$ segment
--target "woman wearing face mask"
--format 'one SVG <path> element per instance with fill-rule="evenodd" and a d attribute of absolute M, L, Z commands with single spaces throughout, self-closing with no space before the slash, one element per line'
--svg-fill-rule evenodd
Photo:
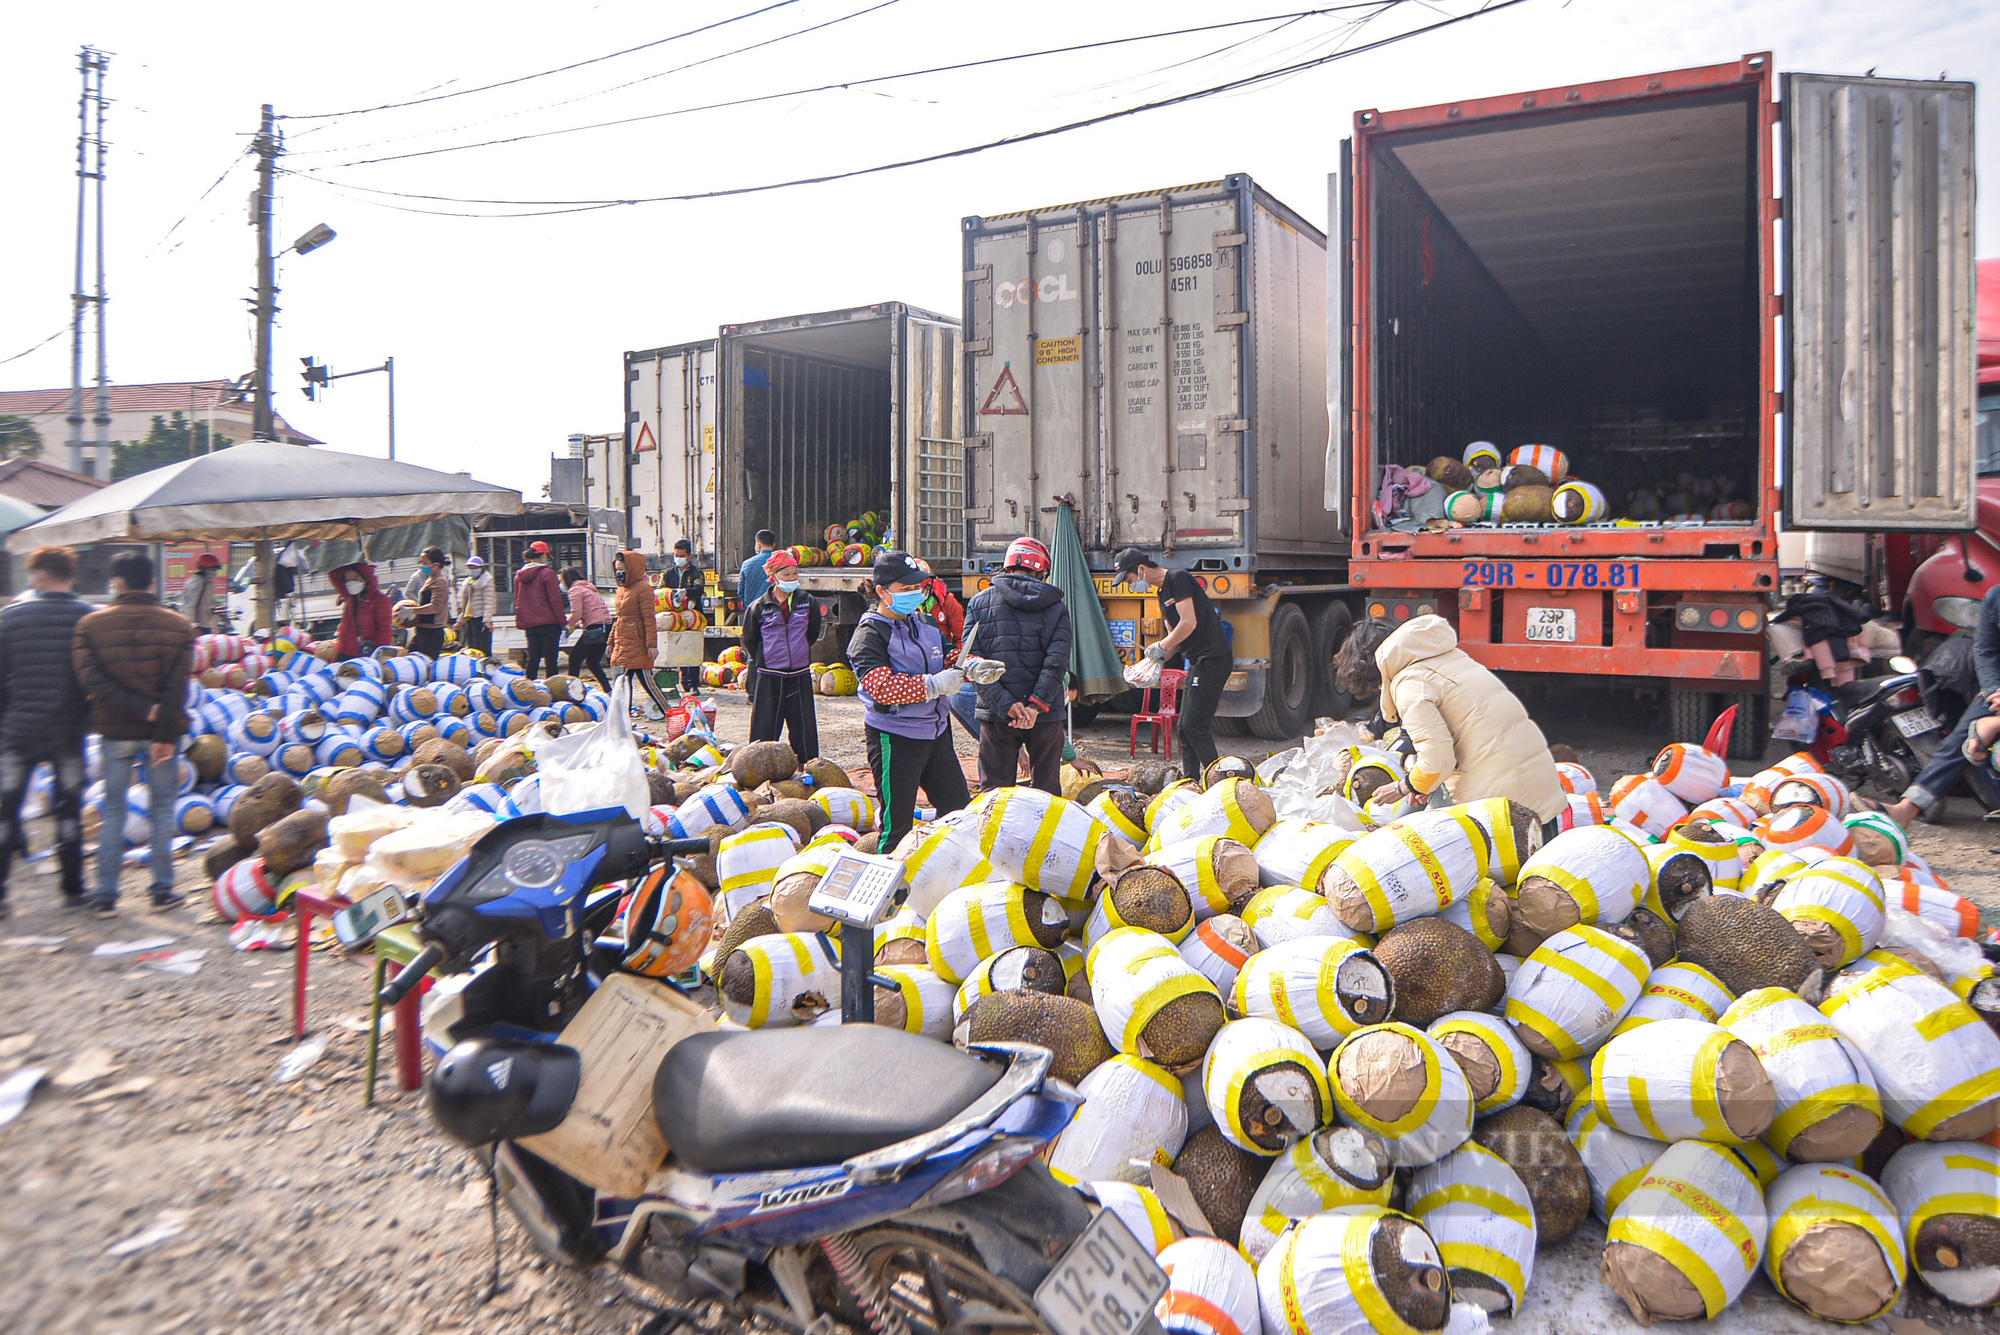
<path fill-rule="evenodd" d="M 607 646 L 612 616 L 599 592 L 585 577 L 581 568 L 572 566 L 560 572 L 570 608 L 568 625 L 579 631 L 578 638 L 569 649 L 569 674 L 573 677 L 581 676 L 586 671 L 595 676 L 601 687 L 608 692 L 611 686 L 603 671 L 603 661 Z"/>
<path fill-rule="evenodd" d="M 653 679 L 652 670 L 657 651 L 657 632 L 654 590 L 646 576 L 646 557 L 640 551 L 622 551 L 614 558 L 613 571 L 617 586 L 609 643 L 609 661 L 614 668 L 621 668 L 633 682 L 634 704 L 643 707 L 649 720 L 662 720 L 670 707 Z"/>
<path fill-rule="evenodd" d="M 685 538 L 675 541 L 671 565 L 662 572 L 659 587 L 664 590 L 676 590 L 687 594 L 691 610 L 701 611 L 706 609 L 706 589 L 705 574 L 699 564 L 693 561 L 690 542 Z M 680 688 L 684 693 L 694 693 L 700 688 L 700 667 L 679 668 Z"/>
<path fill-rule="evenodd" d="M 877 556 L 872 573 L 880 603 L 863 614 L 848 647 L 848 658 L 859 679 L 869 760 L 885 812 L 878 852 L 890 852 L 911 828 L 918 788 L 922 789 L 940 815 L 966 807 L 971 798 L 954 747 L 946 702 L 963 684 L 963 674 L 949 664 L 956 658 L 957 646 L 947 647 L 937 622 L 923 611 L 930 574 L 916 567 L 905 552 L 889 551 Z"/>
<path fill-rule="evenodd" d="M 366 562 L 358 562 L 332 570 L 329 579 L 343 607 L 336 637 L 337 652 L 343 658 L 371 654 L 380 646 L 392 642 L 392 601 L 378 586 L 374 566 Z"/>
<path fill-rule="evenodd" d="M 790 743 L 801 765 L 819 755 L 812 672 L 812 647 L 821 632 L 821 611 L 811 595 L 801 592 L 797 559 L 788 551 L 772 551 L 765 568 L 771 587 L 744 609 L 741 642 L 748 658 L 753 681 L 750 741 L 778 740 L 789 730 Z"/>
<path fill-rule="evenodd" d="M 445 629 L 451 618 L 450 561 L 443 549 L 433 546 L 422 553 L 420 572 L 424 577 L 417 601 L 417 620 L 410 639 L 410 650 L 434 659 L 443 653 Z"/>

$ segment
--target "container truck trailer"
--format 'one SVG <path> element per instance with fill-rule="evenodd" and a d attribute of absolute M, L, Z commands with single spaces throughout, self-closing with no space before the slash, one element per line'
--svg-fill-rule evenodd
<path fill-rule="evenodd" d="M 756 532 L 769 528 L 783 545 L 823 549 L 825 529 L 872 511 L 884 514 L 893 539 L 926 560 L 941 577 L 956 578 L 963 555 L 963 475 L 957 431 L 960 360 L 957 321 L 901 303 L 885 304 L 724 326 L 713 339 L 625 353 L 626 463 L 632 540 L 641 549 L 660 557 L 685 537 L 726 598 L 735 592 L 740 563 L 753 553 Z M 802 569 L 801 584 L 821 601 L 825 623 L 821 644 L 836 658 L 862 609 L 858 588 L 868 568 L 821 566 Z"/>
<path fill-rule="evenodd" d="M 1326 242 L 1318 228 L 1240 174 L 1206 182 L 963 220 L 967 592 L 984 587 L 1014 536 L 1047 536 L 1059 499 L 1072 501 L 1087 559 L 1103 573 L 1121 547 L 1139 546 L 1202 581 L 1228 628 L 1236 664 L 1217 714 L 1221 726 L 1277 739 L 1302 733 L 1318 709 L 1341 709 L 1325 667 L 1351 623 L 1344 572 L 1347 544 L 1326 489 Z M 1099 589 L 1117 649 L 1128 663 L 1165 630 L 1156 598 L 1131 597 L 1100 574 Z"/>

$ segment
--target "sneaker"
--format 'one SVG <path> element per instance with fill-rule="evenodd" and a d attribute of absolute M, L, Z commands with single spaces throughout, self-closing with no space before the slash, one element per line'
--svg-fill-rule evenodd
<path fill-rule="evenodd" d="M 61 897 L 61 902 L 64 908 L 74 910 L 88 907 L 91 898 L 86 894 L 79 892 L 74 893 L 65 891 Z"/>
<path fill-rule="evenodd" d="M 167 888 L 167 890 L 156 890 L 151 893 L 151 903 L 156 910 L 169 910 L 183 906 L 186 901 L 186 896 Z"/>
<path fill-rule="evenodd" d="M 93 917 L 108 917 L 115 916 L 117 911 L 115 900 L 111 900 L 93 897 L 84 901 L 84 906 Z"/>

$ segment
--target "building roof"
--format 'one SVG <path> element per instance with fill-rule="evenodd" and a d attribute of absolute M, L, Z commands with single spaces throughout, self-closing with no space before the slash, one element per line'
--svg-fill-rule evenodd
<path fill-rule="evenodd" d="M 0 494 L 48 509 L 59 508 L 108 484 L 101 481 L 34 458 L 12 458 L 0 463 Z"/>
<path fill-rule="evenodd" d="M 234 383 L 226 380 L 144 384 L 115 384 L 107 387 L 107 409 L 113 413 L 158 413 L 164 415 L 177 411 L 198 418 L 213 409 L 241 415 L 249 413 L 248 404 L 225 403 Z M 60 422 L 68 408 L 71 389 L 63 387 L 51 389 L 0 391 L 0 415 L 14 415 Z M 296 429 L 279 416 L 275 419 L 279 439 L 288 443 L 316 445 L 325 443 Z M 96 387 L 85 386 L 85 411 L 95 412 Z"/>

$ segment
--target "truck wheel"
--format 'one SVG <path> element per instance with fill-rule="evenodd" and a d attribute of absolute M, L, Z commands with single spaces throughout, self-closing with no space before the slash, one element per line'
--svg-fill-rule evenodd
<path fill-rule="evenodd" d="M 1334 602 L 1320 610 L 1313 623 L 1313 666 L 1314 676 L 1313 713 L 1338 719 L 1345 718 L 1356 706 L 1355 699 L 1336 685 L 1333 673 L 1333 658 L 1353 630 L 1352 611 L 1344 603 Z"/>
<path fill-rule="evenodd" d="M 1218 715 L 1212 719 L 1212 731 L 1219 736 L 1241 737 L 1251 735 L 1247 719 L 1242 717 L 1229 717 Z"/>
<path fill-rule="evenodd" d="M 1770 741 L 1770 697 L 1765 691 L 1752 694 L 1726 695 L 1722 698 L 1722 706 L 1740 705 L 1732 730 L 1727 759 L 1760 762 Z"/>
<path fill-rule="evenodd" d="M 1272 616 L 1270 627 L 1270 659 L 1263 705 L 1248 721 L 1253 734 L 1265 740 L 1300 739 L 1310 723 L 1315 679 L 1312 638 L 1303 610 L 1292 603 L 1281 603 Z"/>
<path fill-rule="evenodd" d="M 1699 743 L 1703 741 L 1715 716 L 1711 706 L 1711 697 L 1708 693 L 1675 691 L 1668 695 L 1669 737 L 1670 741 Z"/>

